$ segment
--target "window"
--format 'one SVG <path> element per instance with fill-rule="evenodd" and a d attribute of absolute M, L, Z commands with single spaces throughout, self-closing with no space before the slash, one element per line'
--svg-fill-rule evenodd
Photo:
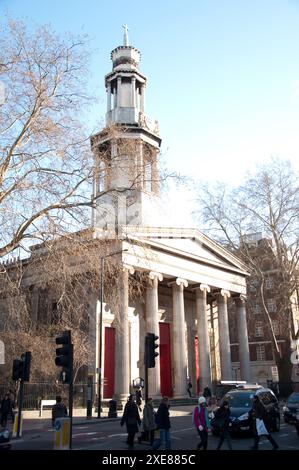
<path fill-rule="evenodd" d="M 273 322 L 272 320 L 272 324 L 274 332 L 275 335 L 279 335 L 280 333 L 279 322 L 278 320 L 274 320 Z"/>
<path fill-rule="evenodd" d="M 265 285 L 266 289 L 273 289 L 274 285 L 273 278 L 269 277 L 267 277 L 265 281 Z"/>
<path fill-rule="evenodd" d="M 269 313 L 274 312 L 276 312 L 276 303 L 275 299 L 269 299 L 267 302 L 267 308 L 269 312 Z"/>
<path fill-rule="evenodd" d="M 260 344 L 256 348 L 257 361 L 265 361 L 266 359 L 265 350 L 265 346 Z"/>
<path fill-rule="evenodd" d="M 253 313 L 256 314 L 261 314 L 261 309 L 260 305 L 256 303 L 256 304 L 253 305 Z"/>
<path fill-rule="evenodd" d="M 261 322 L 256 322 L 255 325 L 255 336 L 258 337 L 262 337 L 263 335 L 263 323 Z"/>
<path fill-rule="evenodd" d="M 252 292 L 256 292 L 259 285 L 259 282 L 256 278 L 254 281 L 253 279 L 249 286 L 250 291 Z"/>

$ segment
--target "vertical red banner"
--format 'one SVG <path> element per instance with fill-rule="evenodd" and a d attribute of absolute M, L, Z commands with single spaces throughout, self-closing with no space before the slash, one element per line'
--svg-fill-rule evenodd
<path fill-rule="evenodd" d="M 112 398 L 114 394 L 115 380 L 115 329 L 110 327 L 105 327 L 105 337 L 104 360 L 104 398 Z"/>
<path fill-rule="evenodd" d="M 161 394 L 169 397 L 173 396 L 171 364 L 171 354 L 170 331 L 170 323 L 159 323 L 159 343 L 160 347 L 159 351 L 160 357 L 160 374 L 161 390 Z"/>

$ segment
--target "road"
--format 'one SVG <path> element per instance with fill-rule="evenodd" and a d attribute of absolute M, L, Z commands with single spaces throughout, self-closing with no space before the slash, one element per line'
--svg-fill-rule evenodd
<path fill-rule="evenodd" d="M 120 420 L 117 421 L 103 420 L 100 422 L 94 422 L 83 424 L 73 426 L 73 450 L 123 450 L 127 449 L 125 427 L 120 427 Z M 184 416 L 176 416 L 171 418 L 172 429 L 171 427 L 172 446 L 173 450 L 195 450 L 198 443 L 199 439 L 192 425 L 190 415 Z M 12 441 L 12 446 L 13 450 L 48 450 L 53 448 L 53 431 L 49 424 L 42 429 L 25 430 L 21 439 Z M 294 427 L 288 424 L 282 423 L 280 432 L 272 434 L 282 450 L 299 450 L 299 438 Z M 247 450 L 253 445 L 253 438 L 246 436 L 239 436 L 232 439 L 232 445 L 234 450 Z M 218 438 L 214 436 L 210 435 L 208 448 L 211 450 L 217 447 Z M 260 444 L 260 450 L 271 449 L 271 445 L 266 438 L 262 438 Z M 150 450 L 149 445 L 135 443 L 135 449 L 146 450 Z M 226 443 L 223 443 L 223 449 L 227 448 Z"/>

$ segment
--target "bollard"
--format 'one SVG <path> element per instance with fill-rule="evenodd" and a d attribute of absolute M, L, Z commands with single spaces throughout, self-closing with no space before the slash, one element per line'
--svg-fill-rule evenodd
<path fill-rule="evenodd" d="M 109 403 L 109 407 L 108 418 L 117 418 L 117 401 L 115 400 L 110 400 Z"/>
<path fill-rule="evenodd" d="M 70 419 L 69 417 L 65 417 L 63 418 L 56 418 L 54 426 L 54 449 L 57 450 L 68 450 L 70 447 Z"/>

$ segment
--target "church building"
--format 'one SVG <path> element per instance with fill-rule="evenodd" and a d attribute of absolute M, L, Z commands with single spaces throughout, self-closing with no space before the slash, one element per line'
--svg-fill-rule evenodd
<path fill-rule="evenodd" d="M 153 397 L 164 395 L 175 398 L 186 397 L 188 380 L 193 384 L 193 394 L 219 380 L 234 380 L 228 317 L 228 302 L 235 301 L 239 349 L 240 379 L 250 381 L 251 377 L 246 312 L 246 288 L 247 268 L 238 258 L 195 228 L 182 228 L 167 226 L 167 211 L 162 205 L 159 193 L 159 180 L 158 156 L 161 143 L 158 123 L 148 118 L 146 114 L 145 97 L 147 78 L 139 69 L 141 54 L 137 49 L 129 44 L 128 31 L 125 27 L 123 44 L 115 48 L 111 53 L 112 69 L 105 77 L 107 100 L 106 127 L 90 139 L 95 161 L 94 196 L 97 202 L 93 210 L 93 227 L 97 238 L 111 245 L 111 256 L 117 252 L 122 266 L 118 281 L 120 301 L 118 313 L 97 298 L 90 311 L 90 336 L 94 346 L 89 373 L 97 377 L 100 369 L 104 380 L 102 397 L 125 401 L 135 378 L 144 377 L 144 341 L 147 333 L 153 333 L 159 337 L 159 352 L 155 368 L 149 369 L 149 395 Z M 138 301 L 130 296 L 130 285 L 137 273 L 142 274 L 145 286 L 143 298 Z"/>

